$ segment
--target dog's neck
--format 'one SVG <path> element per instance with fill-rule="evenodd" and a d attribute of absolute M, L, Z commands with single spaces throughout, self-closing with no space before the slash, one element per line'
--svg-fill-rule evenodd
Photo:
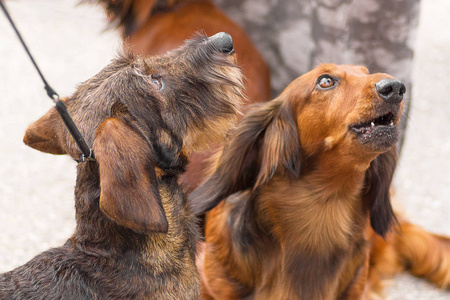
<path fill-rule="evenodd" d="M 141 299 L 154 295 L 155 299 L 168 299 L 172 297 L 179 299 L 185 296 L 192 299 L 200 293 L 197 270 L 195 266 L 195 259 L 196 245 L 198 241 L 198 229 L 194 226 L 186 226 L 190 222 L 194 224 L 193 215 L 186 211 L 183 207 L 185 200 L 179 186 L 176 182 L 176 176 L 166 176 L 158 180 L 163 206 L 167 215 L 168 225 L 168 233 L 156 233 L 152 232 L 140 233 L 118 224 L 105 215 L 99 206 L 100 196 L 100 178 L 98 164 L 94 162 L 79 163 L 75 189 L 76 227 L 75 232 L 63 247 L 67 251 L 72 255 L 83 258 L 79 269 L 96 270 L 96 274 L 88 279 L 97 281 L 97 274 L 103 274 L 99 278 L 106 278 L 107 283 L 102 282 L 105 286 L 121 284 L 120 291 L 126 290 L 123 294 L 125 298 L 133 297 Z M 159 288 L 158 282 L 163 279 L 178 284 L 176 289 Z M 120 288 L 114 285 L 111 289 Z"/>
<path fill-rule="evenodd" d="M 101 211 L 99 206 L 100 192 L 100 178 L 98 166 L 95 162 L 85 162 L 79 164 L 77 168 L 77 176 L 75 188 L 76 230 L 71 239 L 72 243 L 77 245 L 79 249 L 93 254 L 97 253 L 100 255 L 117 255 L 122 251 L 127 251 L 126 247 L 135 248 L 137 242 L 143 243 L 143 235 L 121 226 L 111 220 Z"/>
<path fill-rule="evenodd" d="M 268 214 L 276 219 L 270 220 L 274 227 L 273 231 L 280 241 L 301 250 L 317 253 L 331 249 L 346 249 L 352 244 L 355 234 L 355 230 L 359 231 L 363 227 L 361 215 L 365 215 L 365 207 L 361 200 L 360 196 L 364 180 L 364 173 L 353 169 L 337 170 L 331 166 L 325 167 L 318 165 L 295 181 L 282 177 L 275 177 L 263 189 L 258 200 L 262 211 L 270 210 L 274 213 Z M 287 241 L 282 241 L 285 237 Z"/>
<path fill-rule="evenodd" d="M 179 223 L 183 222 L 183 218 L 178 218 L 172 217 L 172 210 L 181 210 L 183 205 L 184 199 L 181 189 L 177 184 L 178 190 L 171 190 L 170 198 L 166 197 L 162 197 L 162 203 L 168 215 L 169 232 L 164 234 L 156 233 L 139 233 L 118 224 L 106 216 L 101 210 L 99 206 L 100 190 L 100 180 L 98 166 L 95 162 L 86 162 L 78 165 L 78 172 L 75 190 L 76 228 L 75 233 L 71 239 L 72 243 L 78 244 L 79 248 L 89 252 L 108 253 L 108 251 L 113 251 L 109 254 L 120 255 L 120 252 L 137 251 L 144 252 L 152 239 L 163 240 L 175 234 L 188 236 L 193 233 L 180 232 L 174 233 L 182 227 Z M 176 176 L 171 176 L 164 179 L 176 182 Z M 162 188 L 161 192 L 164 192 L 164 185 L 161 184 Z M 161 247 L 168 246 L 162 243 Z"/>
<path fill-rule="evenodd" d="M 306 171 L 298 180 L 291 180 L 283 176 L 275 176 L 266 186 L 262 187 L 253 200 L 253 207 L 256 211 L 257 219 L 262 219 L 261 224 L 265 224 L 262 233 L 266 240 L 261 242 L 266 244 L 273 244 L 274 253 L 261 255 L 281 257 L 282 267 L 279 276 L 286 286 L 286 298 L 295 299 L 301 295 L 301 299 L 328 299 L 335 298 L 343 292 L 353 277 L 343 279 L 342 274 L 356 274 L 366 255 L 365 251 L 364 232 L 367 221 L 367 213 L 365 205 L 361 200 L 361 195 L 364 179 L 364 172 L 348 168 L 347 170 L 336 170 L 331 166 L 325 166 L 326 162 L 321 165 L 317 165 Z M 358 262 L 354 264 L 350 263 L 350 254 L 358 258 Z"/>

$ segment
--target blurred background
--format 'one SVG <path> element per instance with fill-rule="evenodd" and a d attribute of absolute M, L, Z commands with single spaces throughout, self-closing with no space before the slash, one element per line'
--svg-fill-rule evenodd
<path fill-rule="evenodd" d="M 52 105 L 35 70 L 5 17 L 0 13 L 0 260 L 0 273 L 23 264 L 42 251 L 62 244 L 74 231 L 73 187 L 75 182 L 76 163 L 67 157 L 44 154 L 25 146 L 21 141 L 26 127 L 45 113 Z M 390 66 L 390 73 L 406 82 L 413 89 L 406 97 L 411 100 L 405 139 L 394 183 L 395 189 L 394 206 L 412 221 L 435 233 L 450 235 L 450 133 L 446 131 L 450 126 L 450 32 L 450 1 L 446 0 L 409 1 L 408 12 L 397 19 L 390 8 L 383 10 L 387 19 L 384 26 L 379 28 L 381 37 L 403 40 L 401 50 Z M 108 30 L 105 13 L 100 6 L 78 5 L 78 0 L 13 0 L 5 2 L 49 83 L 62 96 L 72 94 L 79 83 L 91 77 L 107 64 L 121 46 L 121 40 L 118 31 Z M 317 42 L 316 46 L 302 42 L 302 33 L 310 35 L 317 26 L 310 22 L 287 22 L 296 18 L 293 12 L 312 13 L 329 21 L 327 14 L 333 10 L 333 3 L 344 3 L 340 1 L 316 1 L 330 4 L 323 7 L 306 7 L 306 1 L 286 1 L 291 5 L 283 10 L 273 1 L 217 1 L 231 17 L 246 29 L 272 69 L 272 82 L 275 96 L 291 80 L 319 62 L 359 63 L 370 54 L 374 57 L 367 63 L 372 72 L 382 65 L 391 63 L 386 58 L 389 53 L 362 47 L 350 54 L 336 55 L 325 50 L 327 41 Z M 440 291 L 423 281 L 403 273 L 391 281 L 386 292 L 387 299 L 450 299 L 450 293 Z M 376 14 L 371 11 L 371 3 L 380 11 L 376 0 L 365 0 L 357 2 L 364 7 L 364 15 L 377 24 Z M 278 29 L 282 32 L 275 41 L 268 40 L 260 32 Z M 396 29 L 403 23 L 411 27 L 410 31 L 385 30 L 390 21 Z M 341 52 L 345 41 L 341 37 L 334 47 L 335 53 Z M 314 58 L 302 59 L 300 54 L 315 51 Z M 332 28 L 339 31 L 346 22 L 333 22 Z M 281 16 L 285 25 L 276 23 L 270 16 Z M 275 7 L 268 8 L 261 3 L 271 3 Z M 349 8 L 346 16 L 353 14 Z M 403 1 L 391 0 L 393 4 Z M 303 28 L 298 33 L 294 28 Z"/>

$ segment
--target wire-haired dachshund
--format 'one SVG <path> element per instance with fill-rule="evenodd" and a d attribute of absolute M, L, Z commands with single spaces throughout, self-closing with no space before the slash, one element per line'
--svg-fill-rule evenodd
<path fill-rule="evenodd" d="M 69 112 L 89 145 L 94 151 L 95 161 L 78 162 L 75 191 L 76 231 L 63 246 L 43 252 L 24 265 L 0 275 L 0 299 L 197 299 L 200 292 L 199 278 L 195 263 L 196 247 L 198 240 L 198 227 L 177 178 L 185 169 L 190 153 L 202 148 L 211 141 L 222 141 L 231 125 L 236 119 L 242 96 L 242 74 L 236 63 L 231 35 L 220 33 L 209 38 L 201 36 L 188 41 L 178 49 L 156 57 L 141 57 L 128 53 L 122 54 L 92 78 L 81 84 L 73 96 L 65 100 Z M 23 142 L 38 150 L 54 154 L 67 154 L 76 160 L 81 154 L 54 108 L 27 129 Z"/>
<path fill-rule="evenodd" d="M 204 254 L 198 261 L 205 299 L 277 299 L 294 300 L 367 299 L 376 290 L 379 278 L 409 267 L 414 274 L 423 276 L 443 287 L 450 286 L 450 239 L 431 234 L 401 220 L 397 231 L 391 230 L 397 222 L 390 203 L 389 189 L 396 165 L 397 126 L 402 114 L 405 85 L 388 74 L 370 74 L 366 68 L 358 66 L 323 64 L 293 81 L 279 97 L 265 104 L 258 105 L 245 116 L 218 157 L 210 178 L 190 195 L 194 213 L 201 214 L 213 208 L 207 215 Z"/>
<path fill-rule="evenodd" d="M 260 54 L 244 30 L 223 13 L 211 0 L 90 0 L 90 2 L 101 2 L 107 10 L 112 24 L 117 25 L 122 33 L 123 37 L 127 40 L 134 51 L 146 55 L 157 55 L 178 47 L 187 39 L 197 32 L 203 32 L 207 35 L 211 35 L 217 32 L 225 31 L 232 35 L 237 56 L 237 63 L 241 68 L 245 78 L 245 93 L 247 97 L 243 104 L 243 110 L 246 109 L 247 104 L 266 101 L 270 99 L 271 93 L 269 68 Z M 208 165 L 207 160 L 213 151 L 193 153 L 186 172 L 179 178 L 191 191 L 204 179 L 205 170 Z"/>

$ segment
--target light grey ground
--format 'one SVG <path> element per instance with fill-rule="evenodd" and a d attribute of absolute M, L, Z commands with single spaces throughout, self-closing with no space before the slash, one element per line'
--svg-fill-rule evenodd
<path fill-rule="evenodd" d="M 75 176 L 75 163 L 68 158 L 44 154 L 26 147 L 21 141 L 27 126 L 47 111 L 52 105 L 44 90 L 41 82 L 5 19 L 1 14 L 0 19 L 0 193 L 0 271 L 7 271 L 26 262 L 35 255 L 51 247 L 61 245 L 74 231 L 73 189 Z M 395 181 L 396 191 L 396 206 L 413 221 L 433 232 L 450 235 L 450 132 L 450 32 L 450 0 L 422 0 L 421 19 L 417 36 L 412 107 L 406 139 Z M 120 45 L 120 40 L 116 32 L 103 32 L 106 23 L 103 11 L 99 7 L 76 6 L 77 0 L 16 0 L 7 2 L 11 12 L 49 82 L 62 95 L 69 95 L 75 90 L 76 84 L 92 76 L 108 63 Z M 441 292 L 425 282 L 406 275 L 401 275 L 391 281 L 392 285 L 387 291 L 388 299 L 414 300 L 419 299 L 450 299 L 450 292 Z"/>

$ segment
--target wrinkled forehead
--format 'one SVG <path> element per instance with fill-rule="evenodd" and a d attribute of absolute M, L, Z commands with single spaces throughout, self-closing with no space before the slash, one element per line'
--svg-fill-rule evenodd
<path fill-rule="evenodd" d="M 357 65 L 347 65 L 325 64 L 321 64 L 316 67 L 310 71 L 297 78 L 291 85 L 300 86 L 310 91 L 312 91 L 317 82 L 317 79 L 323 75 L 329 75 L 333 77 L 338 78 L 342 81 L 342 80 L 349 79 L 357 77 L 361 77 L 370 76 L 369 71 L 366 67 Z"/>
<path fill-rule="evenodd" d="M 310 71 L 302 75 L 291 82 L 282 93 L 288 95 L 288 98 L 293 98 L 299 100 L 309 98 L 314 91 L 319 79 L 324 75 L 328 75 L 337 80 L 341 83 L 346 82 L 358 82 L 361 80 L 365 80 L 365 77 L 372 76 L 366 67 L 355 65 L 339 65 L 327 63 L 328 64 L 321 64 Z"/>
<path fill-rule="evenodd" d="M 326 64 L 322 64 L 318 66 L 312 71 L 318 76 L 319 76 L 323 74 L 328 74 L 330 75 L 339 77 L 354 76 L 360 77 L 369 75 L 369 71 L 366 67 L 358 65 L 344 65 Z"/>
<path fill-rule="evenodd" d="M 175 56 L 173 57 L 169 56 L 167 54 L 163 55 L 150 57 L 145 58 L 145 62 L 146 68 L 151 71 L 153 67 L 154 68 L 159 69 L 157 68 L 169 69 L 175 66 L 178 62 Z"/>

